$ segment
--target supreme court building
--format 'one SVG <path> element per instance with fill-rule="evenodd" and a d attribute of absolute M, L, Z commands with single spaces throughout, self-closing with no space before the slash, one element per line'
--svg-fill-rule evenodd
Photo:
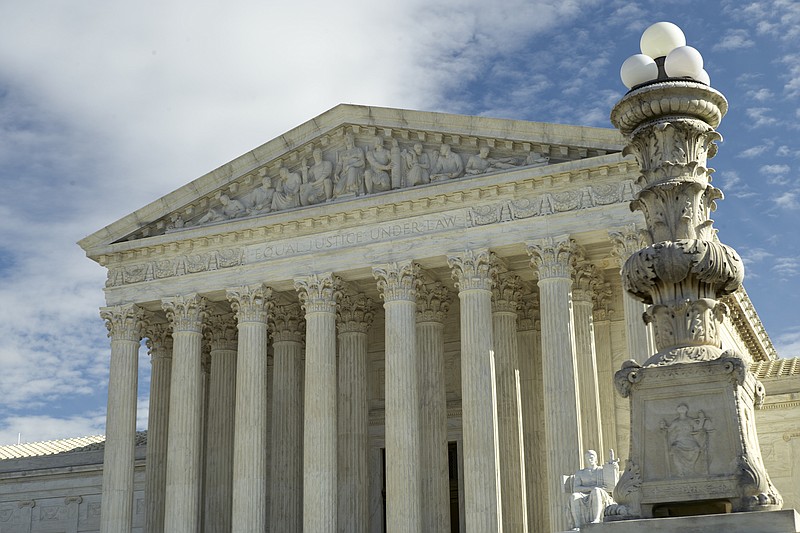
<path fill-rule="evenodd" d="M 611 448 L 625 462 L 630 421 L 627 401 L 614 392 L 612 375 L 627 358 L 642 362 L 655 352 L 650 329 L 641 318 L 645 306 L 623 292 L 620 279 L 620 263 L 647 242 L 642 215 L 628 207 L 639 188 L 637 161 L 621 156 L 624 140 L 616 130 L 348 105 L 340 105 L 197 179 L 80 241 L 88 256 L 108 269 L 102 316 L 110 333 L 111 353 L 108 412 L 101 494 L 84 495 L 76 510 L 93 502 L 100 516 L 82 531 L 125 532 L 485 532 L 560 531 L 567 527 L 561 476 L 579 470 L 585 450 L 594 449 L 605 462 Z M 728 308 L 722 347 L 738 349 L 766 383 L 768 399 L 758 421 L 764 461 L 788 506 L 800 507 L 799 363 L 782 364 L 744 291 L 724 298 Z M 152 362 L 146 456 L 136 456 L 137 352 L 145 338 Z"/>

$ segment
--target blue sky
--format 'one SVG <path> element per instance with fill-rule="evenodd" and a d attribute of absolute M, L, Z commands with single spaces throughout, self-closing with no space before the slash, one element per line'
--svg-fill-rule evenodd
<path fill-rule="evenodd" d="M 380 2 L 296 0 L 276 7 L 275 2 L 144 0 L 140 2 L 31 0 L 0 2 L 0 221 L 0 445 L 35 440 L 103 433 L 109 348 L 98 310 L 103 304 L 104 269 L 84 257 L 75 241 L 341 102 L 606 127 L 611 106 L 626 92 L 617 75 L 622 61 L 638 51 L 640 33 L 653 22 L 668 20 L 682 27 L 690 44 L 702 52 L 713 86 L 727 96 L 731 109 L 719 129 L 725 139 L 711 165 L 717 169 L 715 184 L 727 194 L 714 216 L 721 240 L 737 248 L 748 268 L 745 285 L 782 357 L 800 355 L 800 320 L 794 304 L 800 299 L 800 135 L 800 62 L 800 4 L 790 0 L 701 2 L 682 0 L 627 2 L 612 0 L 506 0 L 496 5 L 485 0 Z M 146 417 L 149 364 L 144 348 L 140 360 L 141 419 Z"/>

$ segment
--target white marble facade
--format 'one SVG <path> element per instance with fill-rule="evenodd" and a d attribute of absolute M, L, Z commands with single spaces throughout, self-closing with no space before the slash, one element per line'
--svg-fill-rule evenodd
<path fill-rule="evenodd" d="M 610 377 L 625 359 L 645 357 L 652 342 L 638 306 L 622 295 L 619 262 L 636 249 L 642 218 L 627 207 L 636 190 L 637 162 L 621 157 L 623 139 L 613 130 L 341 105 L 80 241 L 88 256 L 108 269 L 104 317 L 111 337 L 111 376 L 101 532 L 131 532 L 133 523 L 136 344 L 142 338 L 151 344 L 153 379 L 149 460 L 166 466 L 148 470 L 145 531 L 470 531 L 558 531 L 567 527 L 560 475 L 579 470 L 584 450 L 615 448 L 624 459 L 630 427 L 625 403 L 615 398 Z M 728 323 L 725 340 L 758 362 L 776 358 L 744 292 L 728 298 L 736 319 Z"/>

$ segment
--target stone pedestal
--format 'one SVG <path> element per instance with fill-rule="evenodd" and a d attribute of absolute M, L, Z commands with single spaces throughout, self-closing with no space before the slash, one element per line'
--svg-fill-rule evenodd
<path fill-rule="evenodd" d="M 782 500 L 770 481 L 764 468 L 756 435 L 754 412 L 755 404 L 763 400 L 763 386 L 748 372 L 746 363 L 738 357 L 724 357 L 715 361 L 657 367 L 641 367 L 631 362 L 615 375 L 617 389 L 623 396 L 630 397 L 632 414 L 631 453 L 624 472 L 614 492 L 615 500 L 626 507 L 629 515 L 645 518 L 682 515 L 688 513 L 713 513 L 780 509 Z"/>
<path fill-rule="evenodd" d="M 800 516 L 794 509 L 789 510 L 728 514 L 708 515 L 666 518 L 655 520 L 640 519 L 617 522 L 609 522 L 584 526 L 581 531 L 588 533 L 640 533 L 644 531 L 651 533 L 767 533 L 800 533 Z"/>

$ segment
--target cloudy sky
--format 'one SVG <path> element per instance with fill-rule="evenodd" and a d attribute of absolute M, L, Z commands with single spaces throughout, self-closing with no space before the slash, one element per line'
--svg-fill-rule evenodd
<path fill-rule="evenodd" d="M 414 0 L 395 2 L 296 0 L 291 2 L 146 0 L 123 2 L 111 0 L 10 0 L 0 3 L 0 185 L 0 445 L 53 438 L 104 433 L 109 347 L 97 310 L 103 303 L 104 269 L 84 257 L 76 241 L 195 178 L 341 102 L 607 127 L 610 108 L 626 91 L 617 77 L 620 64 L 638 49 L 640 33 L 651 23 L 666 19 L 683 27 L 689 44 L 702 51 L 713 85 L 727 96 L 732 108 L 719 129 L 725 138 L 714 161 L 715 183 L 727 194 L 714 218 L 722 240 L 738 249 L 748 267 L 746 287 L 781 355 L 800 356 L 800 320 L 795 306 L 800 297 L 800 134 L 800 64 L 800 5 L 793 0 L 700 2 L 683 0 L 637 2 L 614 0 Z M 141 350 L 140 411 L 145 418 L 149 363 Z"/>

